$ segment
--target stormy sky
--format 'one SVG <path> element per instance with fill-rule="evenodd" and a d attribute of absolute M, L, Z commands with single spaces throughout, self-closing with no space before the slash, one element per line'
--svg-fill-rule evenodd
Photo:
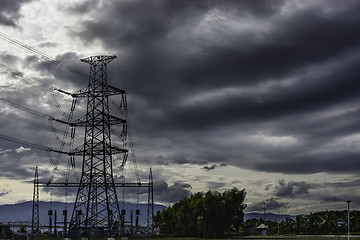
<path fill-rule="evenodd" d="M 247 190 L 247 211 L 262 211 L 264 200 L 268 211 L 296 214 L 329 209 L 346 209 L 346 200 L 352 200 L 352 208 L 359 208 L 360 156 L 360 86 L 359 79 L 360 53 L 360 2 L 349 0 L 198 0 L 194 1 L 176 0 L 85 0 L 79 1 L 61 0 L 0 0 L 0 73 L 1 96 L 0 134 L 51 148 L 59 148 L 65 126 L 49 121 L 46 116 L 62 119 L 69 113 L 72 100 L 70 96 L 51 90 L 55 87 L 73 93 L 87 84 L 88 79 L 77 71 L 88 74 L 89 66 L 78 59 L 96 55 L 116 55 L 117 57 L 108 67 L 109 84 L 126 90 L 137 163 L 142 181 L 147 181 L 150 165 L 153 170 L 155 185 L 155 202 L 168 205 L 197 191 L 222 191 L 235 187 Z M 0 204 L 29 200 L 32 196 L 32 182 L 35 166 L 39 165 L 39 177 L 49 179 L 52 174 L 62 179 L 61 165 L 66 168 L 68 160 L 27 145 L 12 142 L 1 139 L 0 144 Z M 79 103 L 73 118 L 80 117 L 86 107 L 84 100 Z M 81 144 L 82 128 L 76 130 L 75 144 Z M 133 173 L 133 162 L 128 160 L 125 175 Z M 61 200 L 65 193 L 57 189 L 52 197 Z M 129 190 L 125 198 L 129 200 L 136 199 L 136 192 Z M 65 68 L 47 59 L 53 59 L 71 68 Z M 59 168 L 55 174 L 53 162 L 58 159 Z M 77 159 L 76 169 L 81 168 L 81 159 Z M 44 190 L 43 196 L 48 198 L 49 191 Z"/>

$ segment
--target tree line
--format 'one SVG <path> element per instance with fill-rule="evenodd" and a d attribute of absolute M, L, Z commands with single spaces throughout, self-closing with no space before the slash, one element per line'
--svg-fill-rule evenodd
<path fill-rule="evenodd" d="M 234 188 L 221 193 L 214 191 L 209 191 L 205 193 L 200 192 L 185 198 L 176 203 L 172 206 L 162 210 L 163 211 L 157 213 L 154 217 L 155 226 L 159 227 L 160 234 L 162 234 L 186 237 L 190 236 L 195 237 L 210 237 L 221 236 L 227 233 L 239 232 L 244 218 L 244 210 L 246 206 L 244 202 L 246 194 L 245 189 L 241 190 Z"/>
<path fill-rule="evenodd" d="M 161 234 L 174 236 L 187 237 L 219 237 L 230 234 L 253 235 L 259 234 L 256 228 L 263 223 L 268 226 L 268 235 L 293 235 L 332 234 L 347 234 L 347 211 L 333 211 L 335 210 L 317 212 L 306 215 L 299 215 L 294 219 L 289 217 L 284 221 L 276 222 L 253 219 L 244 221 L 244 210 L 247 206 L 244 202 L 246 195 L 245 189 L 241 190 L 234 188 L 221 193 L 216 191 L 200 192 L 184 198 L 170 207 L 158 212 L 154 217 L 154 221 L 155 227 L 158 227 Z M 351 233 L 360 234 L 360 211 L 354 209 L 350 214 L 350 225 Z"/>
<path fill-rule="evenodd" d="M 337 211 L 339 210 L 329 210 L 327 211 L 321 211 L 313 213 L 306 215 L 298 215 L 293 219 L 289 217 L 279 223 L 276 222 L 259 220 L 255 219 L 251 219 L 244 221 L 242 225 L 244 234 L 251 234 L 250 229 L 263 223 L 269 227 L 267 231 L 269 235 L 329 235 L 336 235 L 338 234 L 343 235 L 347 234 L 347 210 Z M 360 234 L 360 211 L 354 210 L 350 212 L 350 230 L 352 234 Z M 257 232 L 252 231 L 253 235 Z"/>

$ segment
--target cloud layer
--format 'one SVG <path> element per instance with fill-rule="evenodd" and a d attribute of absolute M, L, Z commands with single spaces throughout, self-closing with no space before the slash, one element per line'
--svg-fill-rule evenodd
<path fill-rule="evenodd" d="M 109 83 L 117 87 L 124 88 L 128 93 L 129 106 L 134 122 L 134 132 L 142 134 L 134 142 L 142 144 L 137 156 L 142 165 L 148 160 L 155 168 L 167 166 L 171 173 L 183 167 L 197 166 L 198 171 L 191 172 L 187 178 L 179 179 L 165 171 L 159 172 L 157 190 L 160 201 L 169 203 L 183 196 L 188 196 L 198 183 L 192 179 L 201 178 L 203 190 L 222 190 L 230 186 L 247 187 L 250 193 L 260 185 L 241 186 L 247 181 L 246 176 L 237 180 L 228 178 L 226 171 L 230 172 L 231 168 L 252 171 L 254 175 L 269 174 L 283 174 L 286 178 L 261 180 L 261 189 L 271 197 L 255 193 L 248 208 L 257 209 L 265 199 L 269 199 L 268 204 L 275 207 L 288 206 L 289 199 L 297 199 L 304 205 L 308 195 L 313 202 L 339 202 L 348 192 L 355 200 L 357 192 L 352 190 L 359 177 L 359 120 L 358 68 L 360 61 L 359 2 L 347 0 L 259 1 L 204 0 L 200 1 L 102 1 L 85 0 L 81 1 L 61 1 L 40 5 L 33 1 L 5 1 L 0 13 L 1 31 L 37 47 L 55 58 L 84 72 L 88 72 L 88 66 L 79 62 L 79 58 L 97 54 L 116 54 L 118 59 L 109 65 Z M 72 92 L 86 85 L 86 81 L 28 52 L 21 52 L 10 46 L 2 50 L 1 63 L 13 66 L 19 73 L 2 71 L 1 85 L 12 87 L 2 88 L 1 93 L 4 98 L 52 116 L 62 116 L 54 104 L 52 93 L 39 91 L 39 86 L 24 83 L 19 76 L 25 76 Z M 2 114 L 9 116 L 1 119 L 1 133 L 45 145 L 56 146 L 44 129 L 40 130 L 33 125 L 21 127 L 9 118 L 10 113 L 23 114 L 2 103 Z M 20 165 L 30 158 L 26 147 L 4 143 L 0 155 L 7 169 L 3 177 L 17 179 L 21 176 L 32 177 L 27 165 Z M 316 180 L 300 181 L 297 176 L 312 176 L 317 174 L 332 176 L 347 176 L 327 184 Z M 48 163 L 47 155 L 32 149 L 33 163 L 35 158 L 43 164 Z M 336 200 L 333 196 L 337 184 L 343 184 L 346 188 Z M 61 94 L 56 96 L 68 110 L 69 99 L 63 100 Z M 318 198 L 311 192 L 315 189 L 322 190 Z M 17 163 L 6 159 L 21 159 Z M 80 135 L 77 143 L 82 144 Z M 221 172 L 223 176 L 213 177 Z M 22 31 L 14 30 L 13 25 Z"/>

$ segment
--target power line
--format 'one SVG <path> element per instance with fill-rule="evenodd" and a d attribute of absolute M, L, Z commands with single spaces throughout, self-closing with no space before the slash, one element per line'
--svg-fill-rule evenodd
<path fill-rule="evenodd" d="M 24 81 L 29 82 L 27 83 L 35 84 L 47 90 L 53 90 L 56 88 L 54 87 L 49 85 L 49 84 L 41 82 L 42 81 L 37 81 L 24 77 L 22 72 L 21 72 L 16 69 L 12 68 L 6 64 L 0 63 L 0 68 L 5 71 L 12 75 L 17 77 Z"/>
<path fill-rule="evenodd" d="M 67 65 L 59 61 L 40 51 L 32 47 L 13 38 L 1 32 L 0 33 L 0 38 L 1 38 L 5 40 L 14 45 L 24 49 L 42 58 L 43 59 L 48 61 L 56 65 L 65 69 L 78 75 L 84 77 L 88 78 L 88 74 L 85 73 L 77 69 Z"/>
<path fill-rule="evenodd" d="M 51 131 L 61 132 L 62 130 L 59 129 L 37 121 L 35 121 L 32 119 L 24 117 L 11 113 L 6 113 L 0 112 L 0 115 L 4 117 L 18 121 L 30 125 L 46 130 Z"/>
<path fill-rule="evenodd" d="M 50 121 L 50 122 L 55 121 L 60 123 L 65 124 L 68 126 L 73 125 L 70 121 L 72 114 L 68 116 L 68 120 L 66 121 L 62 121 L 64 120 L 57 119 L 49 115 L 44 114 L 34 110 L 15 103 L 0 97 L 0 101 L 1 101 L 11 106 L 29 113 L 46 119 Z M 0 115 L 6 116 L 7 117 L 12 118 L 15 120 L 21 121 L 38 127 L 49 129 L 49 127 L 44 127 L 47 125 L 28 119 L 29 118 L 20 117 L 17 115 L 9 113 L 8 114 L 0 113 Z M 56 132 L 60 130 L 51 125 L 50 129 L 55 135 L 57 139 Z M 72 105 L 73 105 L 71 109 L 73 111 L 75 107 L 73 106 L 77 103 L 74 100 Z M 68 129 L 67 131 L 66 129 L 63 134 L 67 134 Z"/>
<path fill-rule="evenodd" d="M 54 102 L 55 102 L 57 108 L 62 115 L 67 118 L 68 116 L 68 114 L 63 110 L 61 105 L 56 96 L 54 92 L 55 91 L 59 92 L 63 94 L 68 95 L 74 98 L 75 97 L 73 94 L 63 90 L 57 88 L 41 81 L 35 81 L 35 80 L 24 77 L 22 72 L 19 71 L 4 64 L 0 63 L 0 68 L 9 73 L 17 77 L 26 82 L 37 85 L 48 91 L 52 94 Z"/>
<path fill-rule="evenodd" d="M 53 149 L 48 147 L 33 143 L 22 140 L 8 136 L 1 134 L 0 133 L 0 138 L 6 140 L 17 143 L 30 147 L 49 152 L 53 152 L 65 154 L 72 155 L 70 152 L 64 152 L 56 150 Z"/>
<path fill-rule="evenodd" d="M 20 109 L 27 112 L 40 117 L 48 119 L 52 119 L 54 118 L 50 116 L 39 112 L 25 107 L 16 103 L 10 101 L 6 99 L 0 97 L 0 101 L 1 101 L 16 108 Z"/>

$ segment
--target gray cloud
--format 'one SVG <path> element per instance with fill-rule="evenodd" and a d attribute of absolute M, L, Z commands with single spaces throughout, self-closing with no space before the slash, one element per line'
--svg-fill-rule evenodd
<path fill-rule="evenodd" d="M 308 190 L 310 189 L 311 185 L 305 182 L 297 182 L 291 181 L 287 183 L 283 180 L 279 180 L 279 185 L 275 187 L 275 195 L 278 197 L 294 197 L 298 195 L 304 195 L 309 193 Z"/>
<path fill-rule="evenodd" d="M 191 193 L 190 189 L 192 188 L 191 185 L 181 182 L 177 182 L 170 186 L 169 186 L 167 182 L 163 181 L 155 181 L 154 184 L 154 191 L 155 201 L 167 203 L 172 203 L 178 201 L 183 198 L 191 195 Z"/>
<path fill-rule="evenodd" d="M 227 184 L 223 182 L 217 182 L 209 181 L 207 185 L 208 185 L 208 188 L 212 191 L 218 191 L 217 189 L 225 187 Z"/>
<path fill-rule="evenodd" d="M 1 1 L 0 20 L 0 25 L 11 26 L 16 26 L 17 22 L 17 20 L 21 17 L 20 13 L 20 9 L 22 5 L 22 4 L 27 3 L 32 1 L 34 0 L 3 0 Z"/>
<path fill-rule="evenodd" d="M 206 1 L 190 3 L 160 1 L 156 4 L 148 1 L 127 2 L 115 2 L 100 6 L 108 15 L 99 15 L 96 21 L 88 20 L 79 23 L 83 30 L 81 34 L 90 40 L 97 39 L 110 49 L 125 47 L 129 57 L 123 61 L 128 91 L 133 99 L 133 107 L 139 110 L 133 114 L 140 123 L 142 133 L 150 139 L 154 137 L 169 138 L 179 148 L 187 149 L 184 139 L 192 139 L 196 147 L 172 158 L 177 163 L 198 163 L 213 161 L 264 171 L 290 173 L 340 172 L 353 171 L 358 154 L 354 152 L 343 151 L 330 157 L 324 152 L 305 154 L 321 148 L 334 138 L 358 131 L 356 112 L 348 112 L 321 120 L 308 121 L 312 115 L 336 106 L 348 105 L 357 101 L 357 73 L 360 34 L 357 26 L 360 20 L 357 16 L 358 4 L 347 1 L 342 4 L 341 11 L 329 13 L 321 7 L 304 7 L 284 16 L 276 14 L 284 7 L 291 8 L 291 3 L 280 1 L 270 1 L 259 3 L 244 1 Z M 242 147 L 227 147 L 226 155 L 216 151 L 222 144 L 218 142 L 207 142 L 213 129 L 222 129 L 231 132 L 255 132 L 268 131 L 272 134 L 299 136 L 304 139 L 297 147 L 259 148 L 252 144 Z M 242 19 L 247 19 L 253 28 L 247 32 L 229 29 L 228 22 L 234 21 L 240 24 Z M 269 22 L 267 31 L 257 30 L 255 22 Z M 207 34 L 199 35 L 194 31 L 199 24 Z M 339 167 L 337 163 L 339 158 L 349 162 Z M 209 25 L 200 25 L 210 16 Z M 206 97 L 210 93 L 214 93 L 214 97 Z M 122 30 L 114 33 L 115 27 Z M 151 81 L 145 80 L 148 76 L 152 77 Z M 340 6 L 330 5 L 334 9 Z"/>
<path fill-rule="evenodd" d="M 282 207 L 286 207 L 289 203 L 284 202 L 280 202 L 278 199 L 272 198 L 270 198 L 265 200 L 265 204 L 264 203 L 264 201 L 256 202 L 247 206 L 246 211 L 252 212 L 255 211 L 264 211 L 264 205 L 265 205 L 265 210 L 271 211 L 272 210 L 277 210 Z"/>
<path fill-rule="evenodd" d="M 257 171 L 290 174 L 337 173 L 352 173 L 356 178 L 360 167 L 358 145 L 359 124 L 358 68 L 360 61 L 359 3 L 354 1 L 326 1 L 322 0 L 306 1 L 296 4 L 292 1 L 222 1 L 218 0 L 196 1 L 98 1 L 88 0 L 57 7 L 78 19 L 66 36 L 95 49 L 99 46 L 118 55 L 117 62 L 109 63 L 109 82 L 116 87 L 124 88 L 128 93 L 129 107 L 143 143 L 144 152 L 137 155 L 156 165 L 195 164 L 204 170 L 210 171 L 220 166 L 233 166 Z M 66 90 L 76 90 L 86 85 L 87 81 L 32 55 L 26 55 L 24 59 L 4 50 L 0 57 L 2 63 L 18 68 L 18 75 L 4 72 L 6 79 L 18 80 L 20 76 L 28 76 Z M 2 97 L 22 105 L 53 116 L 61 117 L 49 92 L 44 92 L 33 84 L 24 83 L 1 89 Z M 27 169 L 25 163 L 39 158 L 41 163 L 49 162 L 47 155 L 33 149 L 32 155 L 17 155 L 15 150 L 21 146 L 5 142 L 1 149 L 9 149 L 13 152 L 0 152 L 4 176 L 15 179 L 25 176 L 31 178 L 34 172 Z M 59 143 L 50 139 L 48 131 L 0 117 L 1 133 L 40 144 L 56 148 Z M 274 192 L 276 197 L 289 198 L 309 196 L 309 190 L 316 187 L 313 183 L 291 181 L 280 181 Z M 190 188 L 182 183 L 169 186 L 167 182 L 159 180 L 158 193 L 164 194 L 159 201 L 169 202 L 190 194 Z M 15 22 L 20 18 L 21 5 L 29 1 L 4 1 L 4 6 L 0 12 L 0 25 L 9 26 L 3 16 Z M 56 59 L 88 73 L 88 65 L 80 62 L 81 53 L 66 50 L 55 54 Z M 348 188 L 356 186 L 355 182 L 334 183 L 329 189 L 341 186 Z M 45 40 L 38 47 L 55 46 L 61 48 L 61 42 L 53 43 Z M 315 201 L 331 201 L 336 199 L 325 193 Z M 25 114 L 4 104 L 3 108 L 21 115 Z M 222 187 L 215 180 L 205 186 Z M 47 122 L 35 116 L 34 120 L 46 124 Z M 274 190 L 273 186 L 267 185 L 266 191 Z"/>

